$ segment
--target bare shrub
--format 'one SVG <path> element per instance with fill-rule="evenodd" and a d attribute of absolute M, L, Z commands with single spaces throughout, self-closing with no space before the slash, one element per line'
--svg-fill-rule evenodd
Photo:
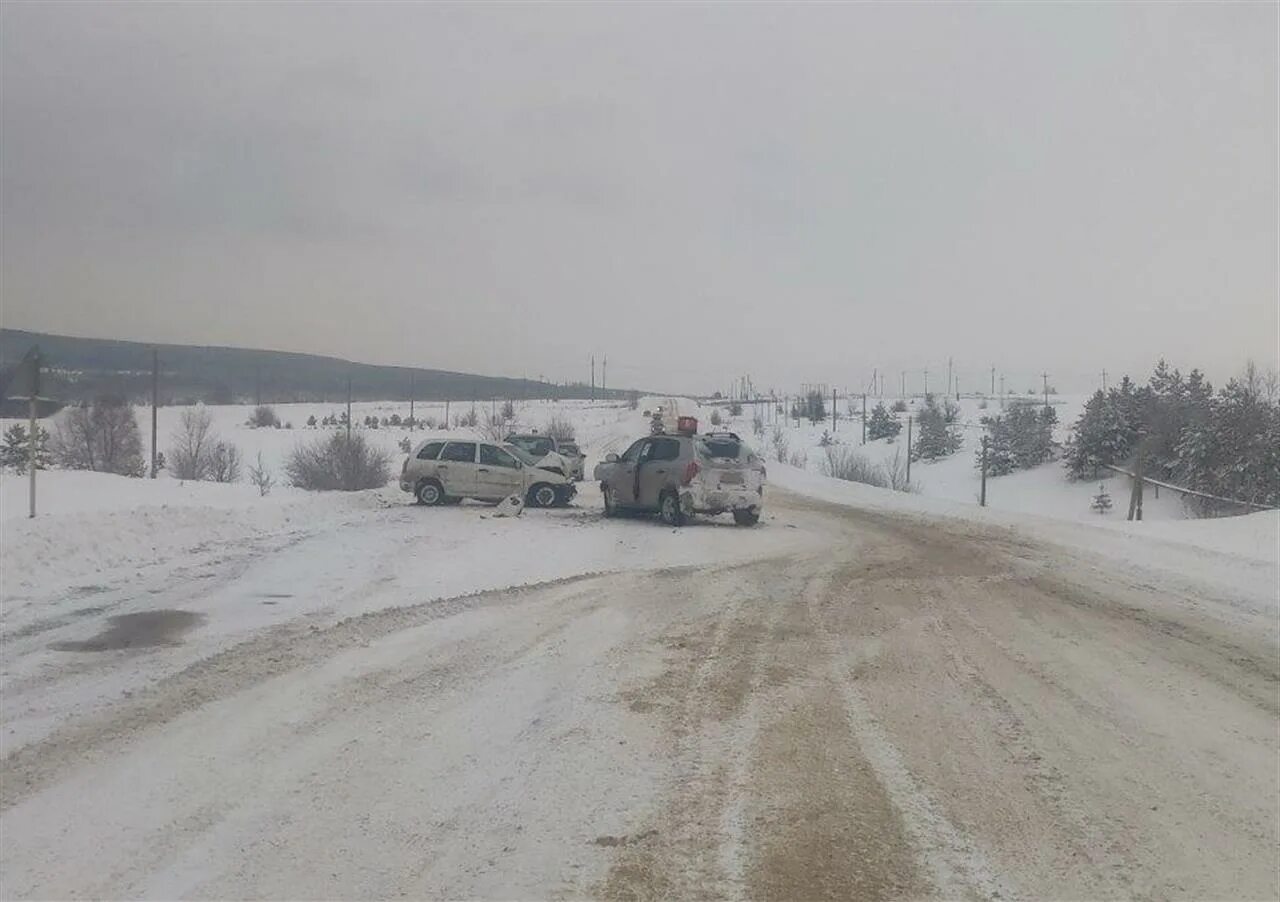
<path fill-rule="evenodd" d="M 483 438 L 496 442 L 502 441 L 505 436 L 509 434 L 514 424 L 509 423 L 501 414 L 495 415 L 486 412 L 480 426 L 480 431 Z"/>
<path fill-rule="evenodd" d="M 832 445 L 825 449 L 825 459 L 819 464 L 822 474 L 833 478 L 880 487 L 888 487 L 888 479 L 883 468 L 873 464 L 864 456 L 845 447 Z"/>
<path fill-rule="evenodd" d="M 132 407 L 121 398 L 102 397 L 87 405 L 69 407 L 55 425 L 52 447 L 53 455 L 59 466 L 69 469 L 83 469 L 139 477 L 144 473 L 141 438 Z"/>
<path fill-rule="evenodd" d="M 210 447 L 208 455 L 207 477 L 210 481 L 222 483 L 237 482 L 240 477 L 242 462 L 242 455 L 237 447 L 229 443 L 217 441 Z"/>
<path fill-rule="evenodd" d="M 259 450 L 256 459 L 256 463 L 248 468 L 249 482 L 259 490 L 260 496 L 267 496 L 275 483 L 273 475 L 263 462 L 262 454 Z"/>
<path fill-rule="evenodd" d="M 919 492 L 919 485 L 907 479 L 907 456 L 900 445 L 895 451 L 893 456 L 884 462 L 881 466 L 888 487 L 896 491 L 915 493 Z"/>
<path fill-rule="evenodd" d="M 736 400 L 730 403 L 729 410 L 730 415 L 735 417 L 743 415 L 743 406 L 740 401 Z"/>
<path fill-rule="evenodd" d="M 758 413 L 753 417 L 752 424 L 753 434 L 758 438 L 763 438 L 765 430 L 763 418 Z"/>
<path fill-rule="evenodd" d="M 637 410 L 639 406 L 639 393 L 634 391 L 628 394 L 627 404 L 627 408 L 631 410 Z"/>
<path fill-rule="evenodd" d="M 267 405 L 259 405 L 253 410 L 246 424 L 255 428 L 279 428 L 281 423 L 273 408 Z"/>
<path fill-rule="evenodd" d="M 554 415 L 547 424 L 545 434 L 559 442 L 571 442 L 575 440 L 575 430 L 572 422 L 564 416 Z"/>
<path fill-rule="evenodd" d="M 209 455 L 216 438 L 211 435 L 212 415 L 202 404 L 182 411 L 178 425 L 171 436 L 172 444 L 167 455 L 170 471 L 174 477 L 183 480 L 201 480 L 206 478 L 210 464 Z"/>
<path fill-rule="evenodd" d="M 349 437 L 343 432 L 336 432 L 327 437 L 297 446 L 289 456 L 285 465 L 285 473 L 291 485 L 304 489 L 321 491 L 332 490 L 352 491 L 383 487 L 390 477 L 390 454 L 385 450 L 369 444 L 361 433 L 354 433 Z"/>
<path fill-rule="evenodd" d="M 473 408 L 469 413 L 458 415 L 455 419 L 455 426 L 462 428 L 475 428 L 478 424 L 479 420 L 476 412 Z"/>
<path fill-rule="evenodd" d="M 785 431 L 779 426 L 774 426 L 771 435 L 771 443 L 775 459 L 781 463 L 785 463 L 788 458 L 788 444 Z"/>
<path fill-rule="evenodd" d="M 807 453 L 803 449 L 799 449 L 791 453 L 787 461 L 791 466 L 802 469 L 807 469 Z"/>
<path fill-rule="evenodd" d="M 500 413 L 501 418 L 505 421 L 514 421 L 516 414 L 513 402 L 511 400 L 507 400 L 502 405 Z"/>

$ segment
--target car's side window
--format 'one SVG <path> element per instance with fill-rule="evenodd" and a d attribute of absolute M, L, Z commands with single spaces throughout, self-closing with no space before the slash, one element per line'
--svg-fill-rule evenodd
<path fill-rule="evenodd" d="M 650 440 L 650 450 L 645 459 L 655 461 L 667 461 L 679 459 L 680 454 L 680 443 L 677 439 L 669 438 L 655 438 Z"/>
<path fill-rule="evenodd" d="M 642 439 L 635 442 L 621 455 L 620 460 L 628 462 L 634 462 L 638 460 L 642 449 L 648 441 L 647 439 Z"/>
<path fill-rule="evenodd" d="M 476 451 L 476 442 L 448 442 L 439 456 L 440 461 L 463 462 L 471 463 L 475 461 Z"/>
<path fill-rule="evenodd" d="M 479 454 L 479 464 L 515 469 L 518 467 L 516 459 L 505 450 L 493 445 L 481 444 Z"/>
<path fill-rule="evenodd" d="M 422 447 L 417 456 L 418 460 L 435 460 L 444 444 L 443 442 L 429 442 Z"/>

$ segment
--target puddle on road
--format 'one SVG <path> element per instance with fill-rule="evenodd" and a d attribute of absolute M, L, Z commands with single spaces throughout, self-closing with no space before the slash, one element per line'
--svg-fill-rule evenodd
<path fill-rule="evenodd" d="M 50 646 L 53 650 L 77 652 L 97 652 L 136 648 L 179 645 L 182 634 L 193 628 L 205 619 L 204 615 L 182 610 L 155 610 L 109 617 L 109 626 L 97 635 L 86 640 L 57 642 Z"/>

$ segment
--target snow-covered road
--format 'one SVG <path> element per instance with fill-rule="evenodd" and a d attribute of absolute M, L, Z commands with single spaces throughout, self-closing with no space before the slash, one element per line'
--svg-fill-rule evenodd
<path fill-rule="evenodd" d="M 179 566 L 155 564 L 84 599 L 27 598 L 5 633 L 2 897 L 534 898 L 593 895 L 607 898 L 1152 897 L 1276 898 L 1278 712 L 1274 610 L 1212 581 L 1197 586 L 982 523 L 844 506 L 772 492 L 770 518 L 755 531 L 705 523 L 674 532 L 649 521 L 600 522 L 592 507 L 494 521 L 472 507 L 430 511 L 371 500 L 348 505 L 335 520 L 302 522 Z M 491 590 L 448 598 L 451 585 Z"/>

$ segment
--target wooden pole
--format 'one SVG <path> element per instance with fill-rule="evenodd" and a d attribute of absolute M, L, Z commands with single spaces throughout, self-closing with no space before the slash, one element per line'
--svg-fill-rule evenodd
<path fill-rule="evenodd" d="M 153 355 L 151 403 L 151 469 L 150 474 L 152 479 L 157 478 L 157 465 L 158 461 L 157 442 L 157 418 L 158 396 L 158 350 L 153 347 Z"/>
<path fill-rule="evenodd" d="M 910 485 L 911 463 L 912 427 L 912 417 L 909 412 L 908 417 L 907 442 L 907 447 L 906 482 Z"/>
<path fill-rule="evenodd" d="M 981 457 L 981 477 L 980 506 L 986 507 L 987 470 L 989 438 L 985 433 L 982 438 Z"/>
<path fill-rule="evenodd" d="M 865 391 L 862 396 L 862 444 L 866 445 L 866 439 L 867 411 L 866 407 L 867 403 L 867 396 Z"/>
<path fill-rule="evenodd" d="M 409 416 L 411 429 L 415 423 L 414 416 L 415 375 L 414 371 L 411 370 L 410 377 L 410 394 L 409 398 L 410 406 Z"/>
<path fill-rule="evenodd" d="M 347 401 L 346 410 L 347 416 L 346 431 L 347 439 L 350 441 L 352 425 L 352 380 L 349 372 L 347 383 Z"/>
<path fill-rule="evenodd" d="M 837 391 L 833 387 L 832 392 L 832 432 L 834 436 L 836 429 L 837 409 Z"/>
<path fill-rule="evenodd" d="M 38 459 L 37 424 L 37 417 L 40 369 L 40 360 L 38 350 L 32 361 L 33 365 L 29 406 L 28 464 L 29 476 L 29 518 L 34 518 L 36 514 L 36 475 Z"/>

